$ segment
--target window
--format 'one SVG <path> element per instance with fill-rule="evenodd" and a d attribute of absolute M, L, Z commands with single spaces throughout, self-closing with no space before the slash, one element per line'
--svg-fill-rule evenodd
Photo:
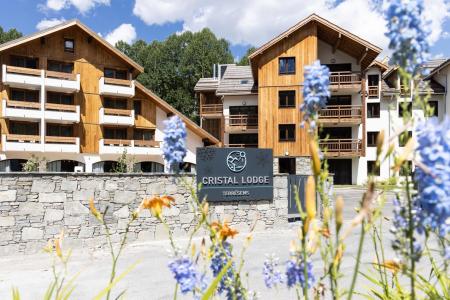
<path fill-rule="evenodd" d="M 10 121 L 9 124 L 10 133 L 12 134 L 29 135 L 39 135 L 39 123 L 32 122 L 28 122 Z"/>
<path fill-rule="evenodd" d="M 109 139 L 120 139 L 124 140 L 127 139 L 127 128 L 113 128 L 107 127 L 105 128 L 104 129 L 104 138 Z"/>
<path fill-rule="evenodd" d="M 296 163 L 295 158 L 280 158 L 278 159 L 279 165 L 279 173 L 284 174 L 296 174 Z"/>
<path fill-rule="evenodd" d="M 400 176 L 404 176 L 411 175 L 413 170 L 413 168 L 412 161 L 408 161 L 404 162 L 400 169 L 399 174 Z"/>
<path fill-rule="evenodd" d="M 327 105 L 351 105 L 352 103 L 352 96 L 350 95 L 332 95 L 327 101 Z"/>
<path fill-rule="evenodd" d="M 367 161 L 367 169 L 368 175 L 380 176 L 380 170 L 379 166 L 376 165 L 376 161 Z"/>
<path fill-rule="evenodd" d="M 36 102 L 39 102 L 39 91 L 31 90 L 11 89 L 10 92 L 10 99 L 16 101 Z"/>
<path fill-rule="evenodd" d="M 257 116 L 258 114 L 258 107 L 256 106 L 230 106 L 229 109 L 230 111 L 230 115 L 246 115 Z"/>
<path fill-rule="evenodd" d="M 280 124 L 279 127 L 279 141 L 295 141 L 295 124 Z"/>
<path fill-rule="evenodd" d="M 411 116 L 412 114 L 412 104 L 411 102 L 407 102 L 405 105 L 405 102 L 399 102 L 399 117 L 403 118 L 406 112 L 408 112 L 408 115 Z"/>
<path fill-rule="evenodd" d="M 139 171 L 145 173 L 163 173 L 164 171 L 164 165 L 161 164 L 156 162 L 147 161 L 145 162 L 136 163 L 135 168 L 139 173 Z"/>
<path fill-rule="evenodd" d="M 352 64 L 350 63 L 343 63 L 339 64 L 324 64 L 329 68 L 330 72 L 351 72 L 352 70 Z"/>
<path fill-rule="evenodd" d="M 154 130 L 136 129 L 134 130 L 133 139 L 136 140 L 147 140 L 145 141 L 153 140 L 154 138 L 155 133 Z"/>
<path fill-rule="evenodd" d="M 74 65 L 73 63 L 63 62 L 59 61 L 49 60 L 47 64 L 47 70 L 52 71 L 67 73 L 72 73 L 73 71 Z"/>
<path fill-rule="evenodd" d="M 258 145 L 258 135 L 256 134 L 229 134 L 229 142 L 230 146 L 241 147 L 257 147 Z"/>
<path fill-rule="evenodd" d="M 371 87 L 369 86 L 374 86 L 378 87 L 379 83 L 379 75 L 368 75 L 368 86 Z"/>
<path fill-rule="evenodd" d="M 58 161 L 53 161 L 48 163 L 47 166 L 47 171 L 54 172 L 74 172 L 76 166 L 82 166 L 84 170 L 84 164 L 77 161 L 71 160 L 56 160 Z"/>
<path fill-rule="evenodd" d="M 125 70 L 120 70 L 109 68 L 105 68 L 104 71 L 104 77 L 108 78 L 123 79 L 125 80 L 128 79 L 127 76 L 127 71 Z"/>
<path fill-rule="evenodd" d="M 439 116 L 438 103 L 440 102 L 436 101 L 428 101 L 428 103 L 431 109 L 432 109 L 432 113 L 431 116 L 439 117 L 437 116 Z"/>
<path fill-rule="evenodd" d="M 48 92 L 47 95 L 47 103 L 51 103 L 69 105 L 73 105 L 74 103 L 74 98 L 73 94 L 69 94 L 52 92 Z"/>
<path fill-rule="evenodd" d="M 11 56 L 11 62 L 10 62 L 12 66 L 28 68 L 37 69 L 38 67 L 38 58 L 34 58 L 21 56 Z"/>
<path fill-rule="evenodd" d="M 47 125 L 47 130 L 46 135 L 49 136 L 69 137 L 72 137 L 73 135 L 73 126 L 71 125 L 51 124 L 49 122 Z"/>
<path fill-rule="evenodd" d="M 367 146 L 370 147 L 375 147 L 376 145 L 377 139 L 379 132 L 367 132 Z"/>
<path fill-rule="evenodd" d="M 282 108 L 295 108 L 295 90 L 290 90 L 292 91 L 279 91 L 279 107 Z"/>
<path fill-rule="evenodd" d="M 282 57 L 284 58 L 279 58 L 279 73 L 280 75 L 289 74 L 295 74 L 295 57 Z"/>
<path fill-rule="evenodd" d="M 74 53 L 75 42 L 74 39 L 64 39 L 64 50 L 65 52 L 69 52 Z"/>
<path fill-rule="evenodd" d="M 127 100 L 123 99 L 109 98 L 104 98 L 104 106 L 105 108 L 122 109 L 127 109 Z"/>
<path fill-rule="evenodd" d="M 367 106 L 367 118 L 380 118 L 380 103 L 368 103 Z"/>
<path fill-rule="evenodd" d="M 408 131 L 407 133 L 403 132 L 404 133 L 400 134 L 399 139 L 399 145 L 400 147 L 404 147 L 410 138 L 412 138 L 412 131 Z"/>
<path fill-rule="evenodd" d="M 142 114 L 142 110 L 141 112 L 142 106 L 142 102 L 139 100 L 135 100 L 133 103 L 134 113 L 135 111 L 135 116 L 140 115 Z"/>

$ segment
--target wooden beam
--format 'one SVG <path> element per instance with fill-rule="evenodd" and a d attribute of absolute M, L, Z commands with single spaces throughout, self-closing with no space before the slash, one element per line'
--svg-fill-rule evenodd
<path fill-rule="evenodd" d="M 358 61 L 357 64 L 360 65 L 361 63 L 367 55 L 369 50 L 367 47 L 366 47 L 364 52 L 362 53 L 361 57 Z"/>
<path fill-rule="evenodd" d="M 341 42 L 342 38 L 342 34 L 340 32 L 338 35 L 338 38 L 333 46 L 333 48 L 332 53 L 334 54 L 338 48 Z"/>

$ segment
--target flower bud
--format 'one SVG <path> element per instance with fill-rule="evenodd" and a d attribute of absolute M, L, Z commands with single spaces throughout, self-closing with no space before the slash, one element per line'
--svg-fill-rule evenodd
<path fill-rule="evenodd" d="M 343 216 L 344 200 L 342 196 L 338 196 L 336 200 L 335 207 L 335 213 L 336 229 L 338 233 L 343 223 Z"/>
<path fill-rule="evenodd" d="M 313 171 L 315 176 L 318 176 L 320 173 L 321 168 L 321 164 L 319 154 L 319 150 L 317 144 L 315 140 L 311 140 L 309 146 L 310 146 L 310 150 L 312 161 Z"/>
<path fill-rule="evenodd" d="M 384 130 L 381 130 L 378 135 L 377 137 L 376 144 L 376 150 L 377 148 L 376 153 L 378 159 L 381 154 L 384 142 L 385 134 L 384 135 Z"/>
<path fill-rule="evenodd" d="M 315 191 L 316 193 L 315 186 L 315 181 L 313 176 L 309 176 L 307 180 L 305 192 L 305 204 L 307 216 L 307 218 L 311 219 L 315 218 L 316 214 L 316 202 Z"/>

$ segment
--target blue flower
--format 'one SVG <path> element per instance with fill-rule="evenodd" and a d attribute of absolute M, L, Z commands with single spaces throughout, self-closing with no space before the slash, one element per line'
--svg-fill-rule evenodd
<path fill-rule="evenodd" d="M 183 294 L 196 291 L 196 289 L 201 291 L 205 290 L 207 286 L 206 277 L 198 272 L 193 262 L 189 258 L 184 256 L 175 260 L 170 262 L 168 265 L 169 268 L 173 274 L 175 279 L 179 285 L 180 289 Z"/>
<path fill-rule="evenodd" d="M 427 55 L 429 48 L 429 44 L 427 40 L 430 33 L 428 22 L 424 21 L 423 13 L 424 7 L 423 0 L 391 0 L 385 12 L 385 17 L 387 21 L 388 30 L 386 34 L 390 41 L 389 48 L 393 50 L 393 63 L 397 64 L 408 72 L 414 75 L 418 73 L 422 64 L 427 61 Z"/>
<path fill-rule="evenodd" d="M 309 121 L 311 129 L 314 129 L 316 125 L 317 112 L 326 106 L 327 100 L 330 96 L 329 85 L 329 71 L 328 67 L 320 65 L 320 61 L 315 61 L 312 65 L 306 66 L 305 65 L 303 94 L 303 102 L 300 109 L 303 113 L 303 117 L 304 121 Z"/>
<path fill-rule="evenodd" d="M 304 268 L 304 261 L 299 258 L 298 255 L 296 255 L 286 262 L 286 270 L 287 286 L 290 288 L 298 284 L 304 289 L 306 283 L 308 288 L 312 287 L 315 281 L 314 275 L 312 271 L 312 262 L 306 262 L 307 274 L 307 283 L 305 279 Z"/>
<path fill-rule="evenodd" d="M 178 165 L 183 162 L 185 156 L 187 152 L 186 147 L 186 140 L 187 134 L 185 125 L 183 121 L 177 116 L 173 116 L 164 122 L 165 128 L 164 132 L 164 136 L 162 148 L 163 154 L 165 160 L 171 168 Z"/>
<path fill-rule="evenodd" d="M 417 151 L 420 158 L 421 165 L 416 168 L 415 179 L 417 181 L 418 193 L 417 200 L 420 206 L 423 224 L 438 232 L 443 237 L 450 233 L 450 120 L 448 117 L 440 124 L 437 118 L 431 118 L 417 125 L 418 146 Z"/>
<path fill-rule="evenodd" d="M 275 287 L 279 284 L 283 283 L 283 277 L 282 273 L 278 270 L 277 271 L 278 263 L 278 259 L 272 255 L 271 254 L 264 262 L 263 267 L 263 271 L 264 281 L 267 288 L 270 288 Z"/>

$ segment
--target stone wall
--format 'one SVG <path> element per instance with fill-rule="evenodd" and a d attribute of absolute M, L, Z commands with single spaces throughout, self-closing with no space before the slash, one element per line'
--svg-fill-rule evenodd
<path fill-rule="evenodd" d="M 64 229 L 65 235 L 65 245 L 74 248 L 80 247 L 91 248 L 100 247 L 105 244 L 104 230 L 89 212 L 88 204 L 90 198 L 94 197 L 97 208 L 102 212 L 108 205 L 108 210 L 105 219 L 110 226 L 114 241 L 119 241 L 120 235 L 124 232 L 131 212 L 137 208 L 142 199 L 155 195 L 165 194 L 173 196 L 176 200 L 176 205 L 164 212 L 168 223 L 175 236 L 186 236 L 194 227 L 194 214 L 189 203 L 191 196 L 177 176 L 164 174 L 152 175 L 133 174 L 127 175 L 103 174 L 42 173 L 40 174 L 4 173 L 0 175 L 0 255 L 19 252 L 30 253 L 39 251 L 47 242 Z M 217 203 L 210 203 L 211 215 L 213 219 L 227 220 L 240 231 L 247 231 L 255 223 L 257 231 L 285 225 L 287 221 L 287 176 L 277 175 L 274 178 L 274 201 L 248 201 Z M 145 210 L 130 228 L 129 241 L 144 241 L 167 238 L 167 234 L 158 220 Z M 186 180 L 191 181 L 196 179 L 191 175 L 187 175 Z"/>

